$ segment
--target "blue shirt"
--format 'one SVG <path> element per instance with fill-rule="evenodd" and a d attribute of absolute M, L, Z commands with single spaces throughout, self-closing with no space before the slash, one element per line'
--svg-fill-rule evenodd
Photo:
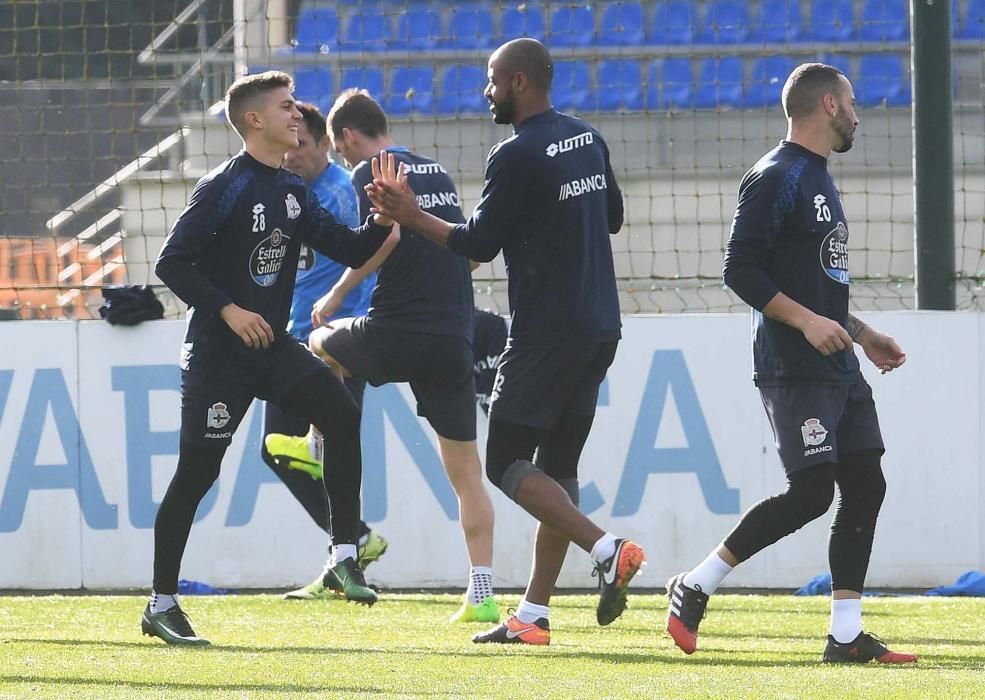
<path fill-rule="evenodd" d="M 311 314 L 313 305 L 336 284 L 348 268 L 303 244 L 300 254 L 288 328 L 288 332 L 302 342 L 306 341 L 312 329 Z M 358 227 L 360 220 L 356 195 L 352 185 L 350 172 L 341 166 L 329 161 L 328 166 L 309 186 L 321 205 L 341 223 L 352 228 Z M 369 275 L 346 296 L 340 308 L 329 320 L 339 318 L 363 315 L 367 312 L 376 276 L 375 272 Z"/>
<path fill-rule="evenodd" d="M 550 109 L 527 119 L 515 127 L 515 134 L 497 144 L 489 153 L 481 199 L 467 222 L 452 229 L 447 243 L 450 250 L 479 261 L 490 261 L 502 250 L 508 272 L 508 294 L 512 317 L 511 346 L 557 346 L 577 342 L 604 342 L 620 338 L 621 320 L 610 238 L 623 224 L 623 200 L 611 168 L 608 149 L 598 131 L 579 119 Z"/>
<path fill-rule="evenodd" d="M 379 269 L 368 318 L 375 326 L 394 330 L 460 337 L 470 342 L 472 338 L 473 290 L 468 260 L 443 247 L 437 246 L 413 229 L 401 227 L 399 241 Z M 445 168 L 433 160 L 413 153 L 402 147 L 389 147 L 399 165 L 403 163 L 408 172 L 408 182 L 422 209 L 446 221 L 457 223 L 464 221 L 456 188 Z M 371 205 L 363 187 L 372 179 L 370 162 L 363 162 L 353 171 L 353 184 L 360 202 L 360 216 L 368 216 Z"/>
<path fill-rule="evenodd" d="M 839 194 L 828 171 L 825 158 L 797 144 L 783 141 L 750 169 L 742 179 L 724 262 L 724 282 L 752 307 L 753 379 L 760 386 L 794 383 L 854 383 L 861 378 L 858 360 L 852 347 L 826 356 L 815 349 L 799 330 L 765 316 L 761 311 L 779 291 L 817 314 L 835 320 L 847 329 L 849 294 L 848 247 L 849 233 Z"/>
<path fill-rule="evenodd" d="M 230 302 L 261 315 L 277 336 L 285 335 L 301 245 L 307 244 L 347 266 L 359 267 L 372 257 L 392 230 L 369 222 L 353 232 L 322 207 L 300 177 L 282 169 L 266 166 L 242 151 L 203 177 L 197 184 L 186 207 L 175 221 L 155 264 L 156 275 L 189 306 L 181 369 L 199 368 L 205 371 L 227 372 L 258 366 L 270 349 L 249 349 L 218 315 L 219 310 Z"/>

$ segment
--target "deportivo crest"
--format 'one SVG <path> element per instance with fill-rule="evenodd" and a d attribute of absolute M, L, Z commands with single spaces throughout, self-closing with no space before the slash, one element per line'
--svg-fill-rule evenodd
<path fill-rule="evenodd" d="M 815 418 L 810 418 L 805 421 L 801 428 L 804 445 L 806 447 L 821 445 L 826 439 L 828 432 L 826 428 L 822 425 L 819 419 Z"/>
<path fill-rule="evenodd" d="M 287 209 L 287 214 L 289 219 L 294 219 L 301 215 L 301 207 L 293 193 L 288 193 L 285 201 Z"/>
<path fill-rule="evenodd" d="M 210 428 L 219 429 L 225 426 L 230 421 L 230 415 L 227 409 L 227 404 L 220 402 L 216 402 L 208 409 L 207 416 L 207 426 Z"/>
<path fill-rule="evenodd" d="M 826 275 L 834 281 L 847 285 L 850 280 L 848 266 L 849 262 L 848 245 L 848 231 L 844 223 L 839 221 L 835 227 L 826 235 L 821 244 L 819 253 L 821 266 Z"/>

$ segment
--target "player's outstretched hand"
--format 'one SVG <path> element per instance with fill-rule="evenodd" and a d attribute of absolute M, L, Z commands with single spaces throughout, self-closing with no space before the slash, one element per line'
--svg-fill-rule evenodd
<path fill-rule="evenodd" d="M 421 211 L 417 202 L 416 195 L 411 189 L 407 181 L 407 174 L 403 165 L 398 169 L 396 161 L 392 153 L 381 151 L 380 155 L 373 158 L 371 162 L 373 181 L 364 187 L 373 206 L 371 211 L 406 225 Z"/>
<path fill-rule="evenodd" d="M 808 342 L 823 355 L 827 356 L 839 351 L 851 348 L 853 344 L 852 338 L 838 322 L 815 313 L 801 329 Z"/>
<path fill-rule="evenodd" d="M 883 374 L 887 373 L 901 366 L 906 360 L 906 355 L 892 337 L 869 328 L 859 341 L 867 357 Z"/>
<path fill-rule="evenodd" d="M 243 341 L 249 348 L 267 348 L 273 343 L 274 337 L 272 329 L 262 316 L 231 303 L 223 307 L 219 312 L 220 316 L 227 324 Z"/>

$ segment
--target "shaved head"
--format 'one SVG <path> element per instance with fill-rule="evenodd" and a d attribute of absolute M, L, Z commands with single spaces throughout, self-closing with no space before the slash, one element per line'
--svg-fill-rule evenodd
<path fill-rule="evenodd" d="M 541 42 L 530 38 L 520 38 L 508 42 L 500 46 L 493 54 L 490 59 L 490 63 L 495 62 L 504 73 L 512 75 L 518 73 L 525 74 L 530 85 L 541 91 L 546 92 L 550 90 L 553 74 L 553 63 L 549 51 Z"/>

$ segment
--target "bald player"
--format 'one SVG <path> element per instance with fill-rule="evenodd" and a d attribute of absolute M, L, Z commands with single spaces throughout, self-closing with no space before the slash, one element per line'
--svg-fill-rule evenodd
<path fill-rule="evenodd" d="M 495 145 L 488 156 L 481 200 L 466 223 L 448 222 L 420 209 L 404 172 L 397 174 L 393 158 L 383 153 L 368 192 L 378 211 L 458 254 L 479 261 L 490 261 L 502 250 L 507 265 L 512 325 L 490 398 L 486 472 L 491 482 L 539 521 L 532 570 L 526 592 L 513 617 L 473 639 L 477 643 L 550 644 L 549 603 L 570 540 L 591 555 L 601 591 L 596 617 L 600 625 L 610 624 L 625 610 L 627 586 L 645 560 L 640 546 L 605 532 L 578 510 L 578 462 L 594 419 L 599 387 L 615 355 L 622 328 L 609 235 L 619 232 L 623 222 L 623 203 L 602 135 L 582 120 L 554 111 L 549 97 L 554 65 L 548 50 L 535 39 L 518 39 L 500 46 L 489 58 L 485 94 L 496 124 L 513 124 L 514 134 Z"/>

